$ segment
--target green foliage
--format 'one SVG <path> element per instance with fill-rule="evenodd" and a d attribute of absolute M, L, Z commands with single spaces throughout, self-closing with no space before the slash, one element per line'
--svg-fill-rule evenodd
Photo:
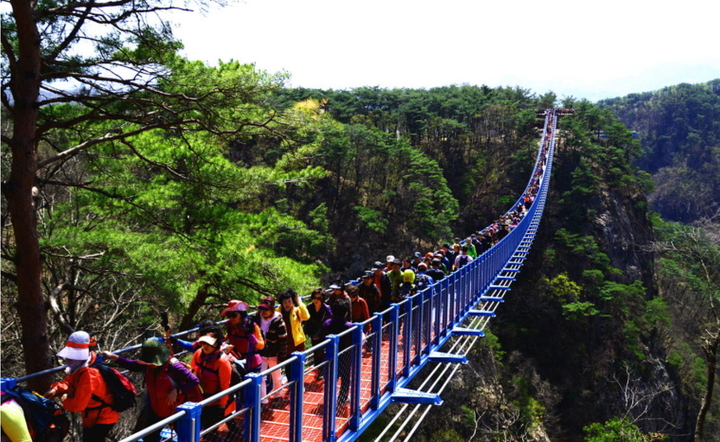
<path fill-rule="evenodd" d="M 560 126 L 563 131 L 561 145 L 567 148 L 554 171 L 555 177 L 561 197 L 560 202 L 564 207 L 565 219 L 569 229 L 583 225 L 593 219 L 595 207 L 590 203 L 597 200 L 600 192 L 611 192 L 630 196 L 635 202 L 643 199 L 642 194 L 650 185 L 647 175 L 631 165 L 631 160 L 640 154 L 639 143 L 633 136 L 631 131 L 617 120 L 610 110 L 599 108 L 584 100 L 572 103 L 575 110 L 573 117 L 565 117 L 560 120 Z"/>
<path fill-rule="evenodd" d="M 379 233 L 384 233 L 388 226 L 388 221 L 384 219 L 379 211 L 370 208 L 359 206 L 355 206 L 355 211 L 357 212 L 358 216 L 364 227 L 372 231 Z"/>
<path fill-rule="evenodd" d="M 653 174 L 656 190 L 651 202 L 654 209 L 660 212 L 667 219 L 688 222 L 704 217 L 712 217 L 720 205 L 720 201 L 716 196 L 720 187 L 720 176 L 717 172 L 720 167 L 720 97 L 717 92 L 720 88 L 720 79 L 702 84 L 682 84 L 665 88 L 658 91 L 602 101 L 599 105 L 615 113 L 623 123 L 637 131 L 642 141 L 642 150 L 637 161 L 638 166 Z"/>
<path fill-rule="evenodd" d="M 701 397 L 708 392 L 707 362 L 704 356 L 704 347 L 708 345 L 706 338 L 709 330 L 717 324 L 718 313 L 717 308 L 720 289 L 720 247 L 702 230 L 677 223 L 664 221 L 655 216 L 653 223 L 658 241 L 657 245 L 658 255 L 656 273 L 669 320 L 658 323 L 670 338 L 666 344 L 668 348 L 667 360 L 682 381 L 682 388 L 690 397 Z M 717 414 L 717 408 L 711 405 L 710 414 Z M 705 423 L 712 424 L 712 418 Z"/>
<path fill-rule="evenodd" d="M 498 337 L 490 331 L 485 331 L 485 337 L 482 341 L 483 344 L 488 346 L 491 350 L 495 358 L 497 364 L 501 366 L 507 352 L 503 350 L 500 342 Z"/>
<path fill-rule="evenodd" d="M 98 146 L 92 154 L 85 157 L 84 172 L 92 184 L 78 186 L 64 203 L 57 205 L 43 232 L 42 245 L 48 252 L 65 250 L 77 255 L 96 253 L 99 257 L 88 266 L 92 272 L 119 271 L 142 293 L 142 298 L 181 313 L 192 303 L 209 295 L 210 304 L 233 298 L 253 301 L 263 294 L 273 294 L 292 286 L 300 293 L 312 289 L 325 269 L 316 259 L 328 252 L 333 242 L 328 233 L 325 204 L 319 204 L 309 210 L 312 220 L 310 224 L 300 220 L 290 192 L 312 191 L 312 183 L 326 176 L 326 171 L 304 159 L 313 155 L 319 144 L 309 134 L 317 125 L 312 112 L 290 109 L 277 120 L 285 119 L 287 126 L 276 128 L 304 135 L 303 142 L 280 141 L 273 146 L 272 165 L 260 163 L 249 167 L 239 167 L 231 162 L 225 138 L 213 133 L 188 133 L 181 137 L 166 131 L 144 131 L 122 143 L 110 143 Z M 209 69 L 198 63 L 178 63 L 172 81 L 165 79 L 161 85 L 169 91 L 191 91 L 198 94 L 212 93 L 213 89 L 204 80 L 213 76 L 225 88 L 242 88 L 246 95 L 238 101 L 218 93 L 214 117 L 218 119 L 217 127 L 224 121 L 242 125 L 261 119 L 268 111 L 262 108 L 263 96 L 272 83 L 249 66 L 233 62 Z M 248 127 L 242 137 L 262 136 L 268 127 Z"/>
<path fill-rule="evenodd" d="M 592 267 L 597 267 L 604 273 L 612 272 L 610 265 L 610 260 L 606 253 L 600 252 L 600 248 L 595 238 L 574 233 L 565 228 L 561 228 L 556 233 L 556 238 L 558 242 L 569 249 L 569 251 L 579 259 L 587 260 Z"/>
<path fill-rule="evenodd" d="M 323 197 L 327 200 L 329 218 L 333 220 L 330 228 L 338 242 L 346 244 L 356 242 L 358 238 L 364 238 L 366 244 L 386 243 L 388 238 L 393 238 L 393 242 L 434 241 L 438 238 L 452 236 L 451 225 L 458 215 L 458 203 L 449 190 L 441 169 L 437 163 L 409 144 L 407 140 L 368 126 L 354 124 L 341 127 L 334 123 L 329 123 L 320 128 L 323 135 L 319 150 L 322 165 L 329 173 L 328 181 L 332 184 L 326 187 Z"/>
<path fill-rule="evenodd" d="M 571 280 L 565 272 L 550 279 L 545 281 L 548 287 L 548 293 L 553 297 L 563 302 L 572 302 L 580 298 L 582 287 Z"/>
<path fill-rule="evenodd" d="M 708 384 L 707 373 L 707 367 L 706 362 L 704 358 L 698 356 L 690 361 L 692 369 L 694 373 L 694 377 L 696 380 L 696 387 L 701 394 L 707 393 Z"/>
<path fill-rule="evenodd" d="M 466 439 L 460 435 L 456 429 L 452 428 L 445 428 L 447 429 L 437 430 L 432 432 L 429 438 L 429 442 L 436 442 L 459 441 L 463 441 Z"/>
<path fill-rule="evenodd" d="M 570 320 L 575 321 L 581 320 L 599 314 L 600 312 L 596 307 L 595 309 L 594 303 L 587 301 L 583 302 L 576 302 L 564 304 L 562 307 L 563 311 L 563 316 Z"/>
<path fill-rule="evenodd" d="M 290 102 L 312 98 L 323 102 L 322 108 L 361 138 L 338 137 L 333 148 L 334 153 L 345 151 L 350 155 L 343 159 L 352 163 L 352 158 L 365 158 L 371 162 L 378 155 L 388 155 L 385 145 L 391 140 L 403 139 L 439 166 L 439 176 L 432 181 L 447 186 L 452 196 L 459 204 L 459 221 L 451 226 L 458 232 L 477 228 L 477 218 L 496 216 L 498 203 L 495 193 L 515 195 L 525 186 L 536 152 L 535 112 L 538 100 L 526 90 L 518 88 L 491 89 L 487 87 L 463 86 L 450 86 L 425 90 L 366 88 L 337 91 L 325 91 L 304 89 L 282 90 L 275 96 L 281 106 L 290 106 Z M 376 167 L 356 163 L 339 171 L 349 173 L 350 181 L 336 183 L 344 189 L 356 183 L 357 172 L 364 171 L 365 180 L 384 180 L 383 176 L 374 177 Z M 353 151 L 365 152 L 369 149 L 353 144 L 369 137 L 374 139 L 368 143 L 374 147 L 365 157 L 355 155 Z M 356 125 L 388 135 L 388 141 L 378 140 L 376 135 L 364 134 Z M 352 209 L 363 204 L 342 204 L 343 214 Z M 343 163 L 328 162 L 328 168 L 335 172 Z M 395 235 L 394 228 L 398 220 L 390 220 L 389 236 Z M 383 157 L 383 164 L 391 165 L 396 155 Z M 423 232 L 438 232 L 438 226 L 425 226 Z M 426 200 L 422 200 L 417 210 L 426 211 Z M 393 189 L 386 182 L 383 191 Z M 331 216 L 336 211 L 331 203 Z"/>
<path fill-rule="evenodd" d="M 671 324 L 671 320 L 669 308 L 666 301 L 661 297 L 656 297 L 646 301 L 644 320 L 647 324 L 658 326 L 667 326 Z"/>
<path fill-rule="evenodd" d="M 594 423 L 583 428 L 586 435 L 584 442 L 644 442 L 649 440 L 629 418 L 625 417 L 615 417 L 603 423 Z"/>
<path fill-rule="evenodd" d="M 476 414 L 475 410 L 471 409 L 471 408 L 464 405 L 460 405 L 460 411 L 462 415 L 465 426 L 470 427 L 474 427 L 476 419 Z"/>
<path fill-rule="evenodd" d="M 513 401 L 512 405 L 520 411 L 522 423 L 531 428 L 541 424 L 546 408 L 535 398 L 531 394 L 532 388 L 528 378 L 521 376 L 514 376 L 512 382 L 516 392 L 520 393 L 519 398 Z"/>

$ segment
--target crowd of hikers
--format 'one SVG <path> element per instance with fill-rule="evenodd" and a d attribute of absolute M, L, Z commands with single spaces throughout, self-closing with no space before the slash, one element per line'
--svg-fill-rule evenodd
<path fill-rule="evenodd" d="M 142 373 L 147 394 L 144 407 L 139 413 L 135 429 L 139 431 L 175 413 L 177 405 L 187 401 L 198 402 L 227 389 L 238 381 L 232 378 L 270 369 L 290 357 L 292 353 L 305 351 L 307 345 L 314 347 L 313 362 L 319 368 L 325 360 L 324 349 L 316 346 L 330 335 L 337 335 L 396 303 L 438 282 L 454 271 L 470 263 L 504 237 L 519 222 L 535 195 L 529 194 L 527 200 L 491 226 L 464 239 L 457 238 L 453 245 L 445 244 L 437 250 L 425 253 L 417 252 L 403 259 L 388 255 L 384 262 L 378 261 L 358 279 L 348 283 L 334 282 L 327 288 L 319 287 L 312 291 L 306 304 L 294 290 L 288 289 L 275 297 L 265 296 L 253 307 L 241 300 L 230 300 L 220 314 L 224 321 L 204 320 L 199 325 L 193 342 L 173 338 L 150 338 L 143 342 L 138 359 L 131 359 L 109 352 L 97 352 L 93 338 L 87 332 L 79 331 L 71 334 L 58 355 L 65 363 L 65 379 L 53 384 L 44 396 L 49 399 L 58 398 L 66 411 L 81 413 L 84 442 L 104 441 L 121 416 L 114 405 L 113 391 L 100 371 L 99 354 L 106 361 L 113 361 L 124 370 Z M 3 396 L 3 436 L 14 442 L 34 440 L 28 430 L 17 432 L 23 425 L 22 419 L 13 419 L 14 401 Z M 203 407 L 202 426 L 207 428 L 235 411 L 236 401 L 229 394 Z M 262 403 L 274 405 L 286 401 L 281 388 L 284 382 L 282 370 L 272 370 L 268 380 L 261 384 Z M 347 412 L 350 362 L 341 359 L 338 363 L 340 383 L 337 409 Z M 187 363 L 173 357 L 173 345 L 193 354 Z M 144 437 L 144 442 L 156 442 L 161 439 L 159 430 Z M 345 334 L 340 343 L 341 350 L 352 345 L 351 335 Z M 373 350 L 368 339 L 362 350 L 363 356 L 370 356 Z M 316 381 L 324 381 L 323 368 L 315 371 Z M 228 420 L 228 425 L 233 431 L 234 421 Z"/>
<path fill-rule="evenodd" d="M 377 261 L 358 279 L 348 283 L 336 280 L 327 288 L 319 287 L 311 291 L 307 305 L 294 290 L 288 289 L 276 297 L 265 296 L 253 307 L 243 300 L 230 300 L 220 314 L 224 321 L 204 320 L 199 325 L 193 342 L 172 338 L 150 338 L 143 342 L 138 359 L 129 359 L 110 352 L 99 352 L 92 336 L 83 330 L 72 333 L 57 356 L 65 362 L 65 378 L 51 386 L 42 399 L 59 399 L 65 411 L 81 413 L 83 429 L 82 442 L 103 442 L 128 405 L 118 406 L 118 398 L 123 390 L 134 399 L 135 390 L 129 380 L 117 371 L 98 361 L 99 355 L 129 371 L 143 373 L 147 397 L 137 419 L 136 432 L 175 413 L 178 405 L 188 401 L 199 402 L 231 387 L 247 373 L 257 373 L 273 368 L 296 352 L 304 351 L 308 342 L 313 348 L 313 363 L 320 368 L 325 360 L 324 349 L 317 347 L 327 336 L 340 334 L 377 313 L 434 284 L 476 259 L 507 235 L 520 221 L 533 203 L 539 189 L 551 136 L 548 132 L 543 144 L 540 164 L 517 206 L 488 227 L 465 238 L 455 238 L 453 244 L 445 243 L 438 249 L 424 253 L 416 252 L 403 259 L 390 255 L 383 261 Z M 68 426 L 51 431 L 45 428 L 33 428 L 39 419 L 30 419 L 23 401 L 14 390 L 2 390 L 2 438 L 14 442 L 41 441 L 62 441 Z M 202 428 L 210 427 L 235 411 L 236 402 L 230 394 L 203 406 Z M 273 370 L 268 378 L 261 383 L 262 406 L 284 402 L 282 370 Z M 345 351 L 338 362 L 340 384 L 338 411 L 347 411 L 350 372 L 349 353 Z M 192 353 L 189 362 L 182 362 L 173 356 L 175 346 Z M 339 343 L 342 350 L 352 345 L 351 335 L 345 334 Z M 156 442 L 161 439 L 159 430 L 144 437 L 144 442 Z M 363 356 L 371 356 L 373 349 L 368 339 L 362 350 Z M 323 382 L 323 368 L 315 370 L 316 381 Z M 236 425 L 232 419 L 226 424 L 231 428 Z M 219 440 L 208 435 L 206 441 Z"/>

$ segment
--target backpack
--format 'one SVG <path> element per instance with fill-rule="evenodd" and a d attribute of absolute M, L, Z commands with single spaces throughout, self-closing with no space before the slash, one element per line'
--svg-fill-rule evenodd
<path fill-rule="evenodd" d="M 460 267 L 462 267 L 464 266 L 468 263 L 469 259 L 469 255 L 462 255 L 459 257 L 459 261 Z"/>
<path fill-rule="evenodd" d="M 107 404 L 94 394 L 93 399 L 100 402 L 105 406 L 109 406 L 116 411 L 122 412 L 136 405 L 136 397 L 137 393 L 134 385 L 129 379 L 114 368 L 101 362 L 97 362 L 91 365 L 92 368 L 98 369 L 112 394 L 113 400 L 113 404 Z"/>
<path fill-rule="evenodd" d="M 22 408 L 29 428 L 33 437 L 33 442 L 58 442 L 62 441 L 69 431 L 69 419 L 60 405 L 54 401 L 46 398 L 33 391 L 18 385 L 4 392 L 14 399 Z"/>
<path fill-rule="evenodd" d="M 421 273 L 420 273 L 416 275 L 416 291 L 419 292 L 427 288 L 430 284 L 430 280 L 428 275 Z"/>
<path fill-rule="evenodd" d="M 261 361 L 259 354 L 255 349 L 257 344 L 257 340 L 254 335 L 255 331 L 256 323 L 248 319 L 242 325 L 240 330 L 243 334 L 230 333 L 236 329 L 228 327 L 228 332 L 227 337 L 229 342 L 235 346 L 230 353 L 232 362 L 236 361 L 245 360 L 241 365 L 239 371 L 242 377 L 248 372 L 245 368 L 246 364 L 252 367 L 256 367 L 260 365 Z M 237 342 L 239 340 L 243 343 L 238 347 Z"/>

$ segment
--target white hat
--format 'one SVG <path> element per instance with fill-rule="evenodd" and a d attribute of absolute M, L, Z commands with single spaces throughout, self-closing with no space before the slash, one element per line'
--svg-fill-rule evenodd
<path fill-rule="evenodd" d="M 65 347 L 56 356 L 66 359 L 86 361 L 89 357 L 90 337 L 88 333 L 83 331 L 79 331 L 71 334 L 68 339 Z"/>
<path fill-rule="evenodd" d="M 395 260 L 395 257 L 392 255 L 388 255 L 386 258 L 386 262 L 391 262 Z"/>
<path fill-rule="evenodd" d="M 216 338 L 209 335 L 205 335 L 196 340 L 199 342 L 204 342 L 212 346 L 215 346 L 217 340 Z"/>

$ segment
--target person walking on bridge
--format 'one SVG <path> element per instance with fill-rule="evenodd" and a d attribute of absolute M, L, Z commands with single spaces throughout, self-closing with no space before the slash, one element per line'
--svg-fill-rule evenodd
<path fill-rule="evenodd" d="M 237 300 L 232 300 L 228 302 L 228 307 L 221 312 L 221 316 L 227 317 L 225 338 L 232 347 L 230 353 L 235 359 L 244 363 L 244 370 L 247 372 L 259 372 L 262 364 L 262 359 L 259 352 L 264 348 L 265 344 L 262 333 L 259 326 L 250 320 L 247 313 L 249 305 L 243 301 Z"/>
<path fill-rule="evenodd" d="M 287 330 L 281 313 L 275 310 L 275 299 L 270 296 L 265 296 L 261 300 L 257 308 L 259 313 L 252 316 L 252 320 L 259 326 L 263 334 L 265 342 L 265 347 L 260 352 L 262 360 L 262 372 L 272 368 L 287 358 Z M 282 395 L 280 391 L 276 391 L 282 386 L 282 374 L 280 369 L 271 371 L 271 376 L 274 392 L 273 399 L 279 399 Z M 264 379 L 261 385 L 261 393 L 263 405 L 269 402 L 267 396 L 267 384 Z"/>
<path fill-rule="evenodd" d="M 380 290 L 374 282 L 374 271 L 368 271 L 363 275 L 361 284 L 358 286 L 359 296 L 366 301 L 369 313 L 372 314 L 381 311 L 381 302 L 382 302 Z"/>
<path fill-rule="evenodd" d="M 287 332 L 287 355 L 289 356 L 294 352 L 304 352 L 306 337 L 302 326 L 303 322 L 307 321 L 310 317 L 307 307 L 301 302 L 297 293 L 293 289 L 289 289 L 278 296 L 278 301 L 280 305 L 277 310 L 281 313 L 284 321 Z"/>
<path fill-rule="evenodd" d="M 347 333 L 341 337 L 338 350 L 339 356 L 336 362 L 338 365 L 338 376 L 340 380 L 340 391 L 337 397 L 337 414 L 344 416 L 349 415 L 348 403 L 352 369 L 352 352 L 346 350 L 352 346 L 352 337 L 351 333 Z M 355 326 L 348 320 L 351 310 L 351 300 L 344 298 L 340 298 L 333 307 L 333 317 L 325 321 L 323 325 L 323 339 L 330 335 L 337 335 Z"/>
<path fill-rule="evenodd" d="M 454 265 L 454 270 L 457 270 L 473 261 L 472 257 L 468 255 L 468 247 L 462 245 L 461 254 L 456 257 Z"/>
<path fill-rule="evenodd" d="M 201 348 L 195 352 L 191 360 L 191 366 L 199 379 L 204 398 L 208 398 L 230 387 L 232 372 L 231 362 L 225 352 L 221 350 L 222 338 L 222 333 L 219 328 L 216 332 L 202 336 L 198 339 Z M 201 422 L 203 428 L 208 428 L 224 418 L 228 414 L 234 412 L 235 404 L 230 395 L 226 395 L 203 407 Z M 208 440 L 215 440 L 216 434 Z"/>
<path fill-rule="evenodd" d="M 66 411 L 81 413 L 83 426 L 82 433 L 83 442 L 103 442 L 119 419 L 119 413 L 110 406 L 113 402 L 112 392 L 103 378 L 99 370 L 90 366 L 96 361 L 96 354 L 90 351 L 90 335 L 83 331 L 77 331 L 70 335 L 64 348 L 56 355 L 64 359 L 66 376 L 62 381 L 54 383 L 44 396 L 51 399 L 59 396 Z"/>
<path fill-rule="evenodd" d="M 333 317 L 331 307 L 325 303 L 325 291 L 321 286 L 312 291 L 311 296 L 311 302 L 307 307 L 310 317 L 304 324 L 304 330 L 306 335 L 310 336 L 311 342 L 311 346 L 315 347 L 323 341 L 322 334 L 322 327 L 325 321 Z M 313 365 L 318 368 L 326 360 L 324 347 L 313 351 Z M 323 370 L 319 368 L 316 371 L 316 380 L 323 380 Z"/>
<path fill-rule="evenodd" d="M 109 360 L 114 360 L 122 367 L 130 371 L 143 373 L 147 392 L 147 398 L 144 409 L 139 413 L 134 432 L 139 431 L 175 413 L 177 406 L 187 401 L 197 402 L 202 400 L 202 395 L 199 388 L 199 380 L 194 373 L 183 364 L 171 356 L 168 346 L 156 338 L 149 338 L 142 344 L 139 360 L 134 360 L 125 358 L 111 352 L 103 352 L 104 357 Z M 143 437 L 144 442 L 156 442 L 160 441 L 161 429 Z"/>

